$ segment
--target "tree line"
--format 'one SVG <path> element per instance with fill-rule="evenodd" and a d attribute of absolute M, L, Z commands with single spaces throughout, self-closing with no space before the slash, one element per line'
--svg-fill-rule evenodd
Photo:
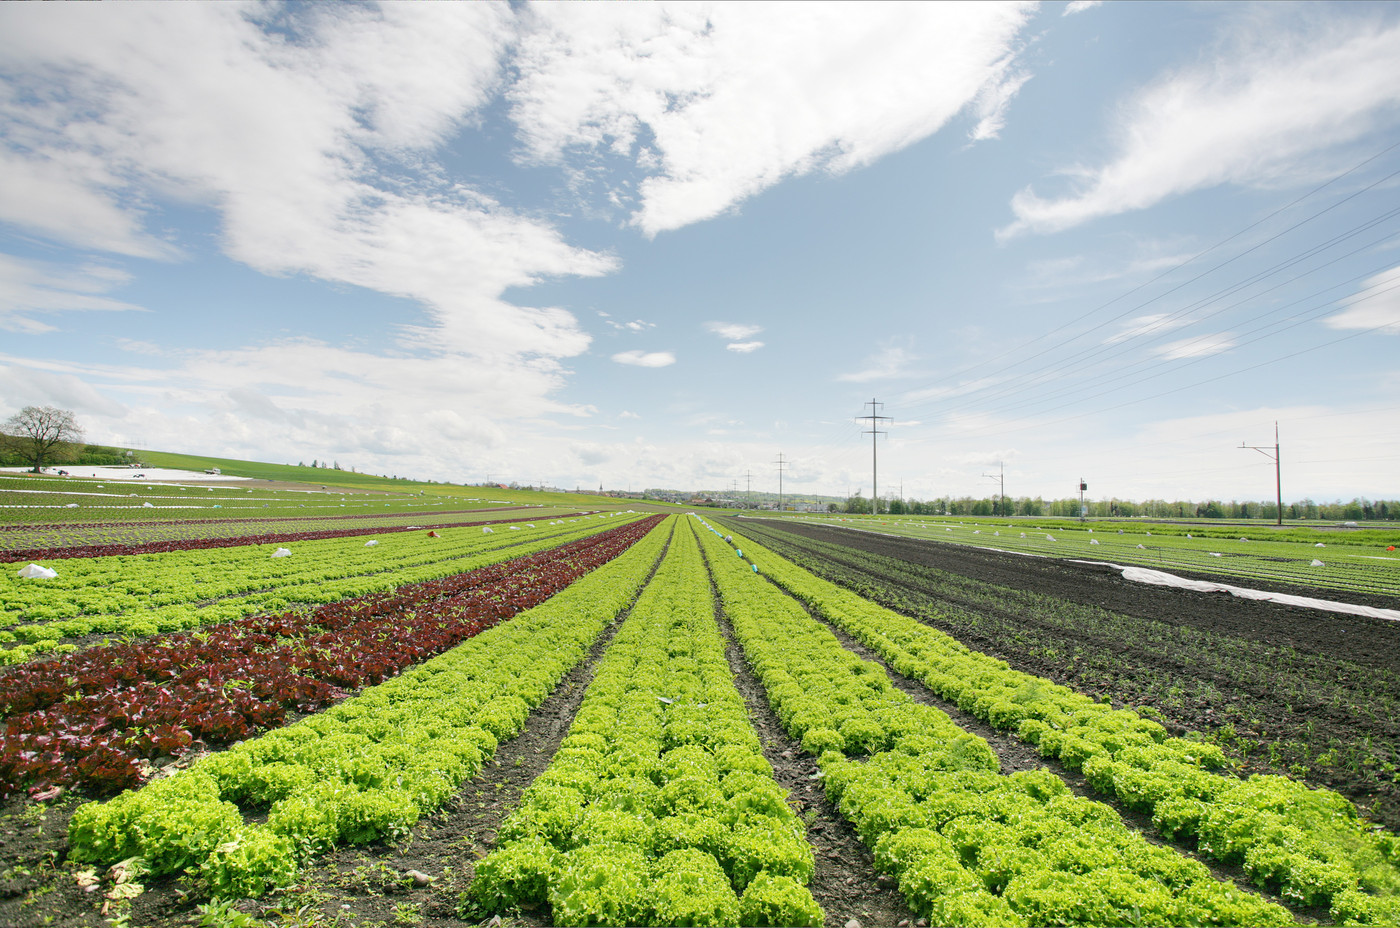
<path fill-rule="evenodd" d="M 1077 518 L 1081 516 L 1081 503 L 1077 497 L 1046 500 L 1041 497 L 1002 498 L 997 496 L 979 498 L 964 496 L 924 500 L 881 498 L 878 511 L 893 515 L 1016 516 Z M 1170 519 L 1185 518 L 1278 520 L 1278 507 L 1274 501 L 1247 501 L 1210 499 L 1197 501 L 1151 499 L 1146 501 L 1084 499 L 1085 516 L 1093 518 L 1138 517 Z M 1349 501 L 1316 501 L 1309 498 L 1284 504 L 1284 520 L 1363 521 L 1392 521 L 1400 519 L 1400 500 L 1375 500 L 1357 497 Z M 844 504 L 831 503 L 828 511 L 868 515 L 872 510 L 871 500 L 857 495 L 846 499 Z"/>

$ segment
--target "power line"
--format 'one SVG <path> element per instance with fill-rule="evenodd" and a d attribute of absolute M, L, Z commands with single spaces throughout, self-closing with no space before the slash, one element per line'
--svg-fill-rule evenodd
<path fill-rule="evenodd" d="M 1358 163 L 1307 192 L 1187 259 L 1071 320 L 1018 346 L 977 364 L 992 363 L 1011 356 L 1022 349 L 1067 330 L 1124 299 L 1166 278 L 1322 191 L 1399 147 L 1397 142 Z M 1395 171 L 1310 215 L 1231 258 L 1110 319 L 1110 323 L 1139 310 L 1189 284 L 1196 281 L 1342 205 L 1400 174 Z M 1083 337 L 1086 331 L 992 372 L 991 377 L 1009 370 Z M 904 392 L 906 398 L 937 383 L 944 383 L 974 368 L 968 365 L 939 380 Z M 1103 323 L 1088 331 L 1100 329 Z"/>
<path fill-rule="evenodd" d="M 878 435 L 887 433 L 877 429 L 879 420 L 888 420 L 892 417 L 878 415 L 878 409 L 884 405 L 873 398 L 866 405 L 871 407 L 872 414 L 856 418 L 870 421 L 872 427 L 864 434 L 870 434 L 872 438 L 872 514 L 878 514 L 878 473 L 876 443 Z"/>

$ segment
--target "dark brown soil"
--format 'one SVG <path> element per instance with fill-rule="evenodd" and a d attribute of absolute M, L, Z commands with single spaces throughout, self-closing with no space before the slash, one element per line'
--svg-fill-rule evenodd
<path fill-rule="evenodd" d="M 768 703 L 763 689 L 734 638 L 733 631 L 716 598 L 717 619 L 728 644 L 727 655 L 738 688 L 748 707 L 749 717 L 762 742 L 766 759 L 772 765 L 776 782 L 789 792 L 788 803 L 805 822 L 808 839 L 814 850 L 816 869 L 809 888 L 826 914 L 827 928 L 840 928 L 853 920 L 865 926 L 890 926 L 911 923 L 914 919 L 892 880 L 874 873 L 872 853 L 861 843 L 853 828 L 825 796 L 814 757 L 804 754 L 799 745 L 788 737 Z"/>

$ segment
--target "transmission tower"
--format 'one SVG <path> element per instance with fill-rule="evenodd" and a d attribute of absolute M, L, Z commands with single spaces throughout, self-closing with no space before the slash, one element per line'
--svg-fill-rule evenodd
<path fill-rule="evenodd" d="M 884 405 L 873 399 L 865 404 L 873 409 L 871 414 L 857 418 L 863 420 L 868 420 L 872 423 L 870 429 L 863 433 L 872 435 L 872 514 L 878 515 L 878 473 L 876 443 L 878 435 L 887 433 L 878 429 L 878 421 L 883 420 L 888 420 L 892 417 L 878 415 L 878 408 Z"/>
<path fill-rule="evenodd" d="M 783 501 L 783 469 L 791 463 L 784 461 L 782 453 L 779 453 L 776 463 L 779 471 L 779 482 L 780 486 L 779 501 L 779 513 L 784 512 Z"/>

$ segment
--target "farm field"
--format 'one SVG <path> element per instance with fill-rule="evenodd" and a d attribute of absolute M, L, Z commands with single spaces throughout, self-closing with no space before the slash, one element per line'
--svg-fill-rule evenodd
<path fill-rule="evenodd" d="M 1137 706 L 1179 733 L 1194 732 L 1222 748 L 1245 769 L 1284 773 L 1343 792 L 1393 830 L 1400 822 L 1400 622 L 1306 610 L 1278 604 L 1127 582 L 1107 568 L 1013 555 L 971 546 L 937 543 L 786 521 L 737 519 L 735 523 L 773 549 L 818 574 L 951 635 L 968 646 L 1007 661 L 1011 666 L 1121 705 Z M 1400 600 L 1333 593 L 1332 598 L 1400 609 Z"/>
<path fill-rule="evenodd" d="M 42 545 L 44 537 L 60 538 L 64 544 L 87 543 L 87 532 L 95 533 L 96 540 L 107 540 L 113 532 L 131 533 L 141 530 L 134 522 L 165 530 L 165 537 L 175 537 L 174 532 L 191 530 L 197 525 L 218 526 L 242 521 L 289 522 L 330 517 L 350 519 L 407 518 L 437 518 L 442 511 L 454 513 L 522 507 L 518 500 L 484 497 L 493 495 L 487 488 L 457 488 L 457 494 L 367 490 L 327 487 L 291 489 L 289 484 L 270 485 L 258 482 L 213 485 L 92 478 L 72 478 L 0 473 L 0 544 L 5 548 Z"/>
<path fill-rule="evenodd" d="M 1078 522 L 1058 519 L 1015 519 L 927 518 L 896 516 L 840 516 L 834 515 L 784 517 L 783 522 L 844 528 L 888 536 L 905 537 L 1064 559 L 1072 558 L 1143 567 L 1220 582 L 1263 589 L 1285 588 L 1289 591 L 1334 598 L 1336 591 L 1378 596 L 1392 605 L 1400 593 L 1400 529 L 1276 528 L 1270 524 L 1205 524 L 1149 523 L 1123 520 Z"/>
<path fill-rule="evenodd" d="M 73 650 L 0 670 L 0 706 L 12 736 L 41 737 L 70 716 L 75 733 L 50 752 L 80 741 L 144 751 L 135 773 L 154 782 L 110 799 L 112 784 L 34 772 L 0 806 L 0 923 L 129 925 L 810 924 L 1191 924 L 1400 923 L 1400 842 L 1356 817 L 1353 801 L 1393 830 L 1386 801 L 1338 780 L 1347 797 L 1274 775 L 1206 724 L 1181 725 L 1163 687 L 1129 700 L 1097 677 L 1063 681 L 1058 670 L 1093 663 L 1071 651 L 1088 605 L 1068 598 L 1038 640 L 1062 648 L 1031 670 L 947 623 L 960 645 L 927 620 L 933 588 L 957 587 L 967 616 L 1009 595 L 992 570 L 931 581 L 910 559 L 862 551 L 850 560 L 876 566 L 860 577 L 844 564 L 846 531 L 608 511 L 571 522 L 450 528 L 386 535 L 370 548 L 361 537 L 302 541 L 275 562 L 265 546 L 50 561 L 71 589 L 44 594 L 79 611 L 30 626 L 85 620 L 99 596 L 77 597 L 85 564 L 97 589 L 155 562 L 182 565 L 171 591 L 217 576 L 275 592 L 267 566 L 308 562 L 289 601 L 161 637 L 138 627 L 124 644 L 53 638 Z M 222 701 L 164 719 L 111 712 L 113 685 L 133 704 L 167 704 L 181 686 L 198 692 L 201 679 L 243 716 L 244 728 L 199 727 L 227 711 Z M 1341 673 L 1298 629 L 1272 643 L 1272 674 L 1295 652 L 1326 699 L 1359 713 Z M 1353 670 L 1378 687 L 1373 721 L 1388 719 L 1390 643 L 1378 641 Z M 360 592 L 316 572 L 390 553 L 404 559 L 372 575 L 381 587 Z M 1118 623 L 1104 638 L 1149 628 L 1147 617 L 1092 603 Z M 1394 735 L 1356 763 L 1369 772 L 1393 762 Z M 111 652 L 128 671 L 77 682 Z M 1085 600 L 1130 584 L 1103 570 Z M 1002 612 L 1054 613 L 1041 594 Z M 1216 633 L 1202 604 L 1185 630 Z M 1323 784 L 1316 755 L 1291 773 Z M 1158 610 L 1191 600 L 1179 590 L 1159 590 Z M 1220 659 L 1247 660 L 1243 645 Z"/>

